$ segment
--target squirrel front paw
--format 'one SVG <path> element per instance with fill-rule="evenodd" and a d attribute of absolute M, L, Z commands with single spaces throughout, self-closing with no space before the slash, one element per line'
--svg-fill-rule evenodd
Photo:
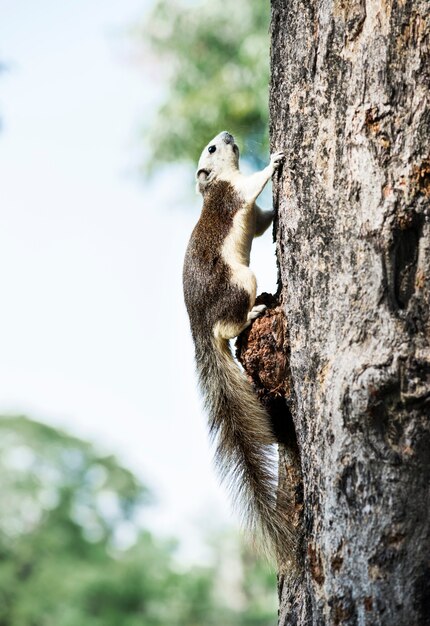
<path fill-rule="evenodd" d="M 274 171 L 279 168 L 280 164 L 285 160 L 285 154 L 282 150 L 277 152 L 273 153 L 270 158 L 271 165 Z"/>

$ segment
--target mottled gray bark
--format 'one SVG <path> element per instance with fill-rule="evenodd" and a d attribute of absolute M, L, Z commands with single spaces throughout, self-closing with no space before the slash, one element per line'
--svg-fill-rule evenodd
<path fill-rule="evenodd" d="M 303 501 L 301 575 L 293 580 L 281 579 L 280 625 L 430 625 L 430 542 L 429 519 L 430 433 L 430 217 L 429 0 L 272 0 L 271 149 L 286 149 L 287 161 L 273 188 L 278 211 L 276 233 L 281 282 L 281 301 L 286 317 L 290 350 L 291 392 L 289 403 L 295 424 L 303 483 Z"/>

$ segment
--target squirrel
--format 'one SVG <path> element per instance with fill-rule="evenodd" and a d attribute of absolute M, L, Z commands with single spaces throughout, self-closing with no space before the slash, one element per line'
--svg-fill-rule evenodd
<path fill-rule="evenodd" d="M 237 336 L 264 312 L 265 305 L 255 305 L 256 293 L 256 279 L 249 265 L 253 237 L 262 234 L 272 222 L 274 211 L 261 211 L 255 201 L 284 159 L 283 151 L 271 155 L 270 164 L 262 170 L 247 176 L 239 171 L 239 149 L 230 133 L 223 131 L 211 140 L 201 154 L 196 175 L 196 189 L 203 197 L 203 205 L 200 218 L 192 233 L 186 252 L 183 270 L 184 297 L 193 337 L 198 378 L 209 419 L 209 432 L 216 441 L 215 461 L 222 480 L 228 479 L 234 501 L 242 511 L 246 526 L 254 534 L 260 534 L 264 548 L 278 556 L 292 553 L 293 533 L 286 517 L 288 498 L 279 493 L 272 444 L 277 443 L 269 415 L 256 396 L 250 383 L 232 356 L 229 340 Z"/>

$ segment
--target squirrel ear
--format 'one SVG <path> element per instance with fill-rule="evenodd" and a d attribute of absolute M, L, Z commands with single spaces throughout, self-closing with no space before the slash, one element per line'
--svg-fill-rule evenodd
<path fill-rule="evenodd" d="M 207 187 L 211 180 L 211 172 L 206 169 L 199 169 L 196 174 L 196 181 L 197 179 L 196 188 L 196 192 L 203 194 L 207 188 Z"/>

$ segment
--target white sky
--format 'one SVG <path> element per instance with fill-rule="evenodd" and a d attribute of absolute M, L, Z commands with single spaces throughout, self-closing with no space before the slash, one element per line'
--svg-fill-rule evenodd
<path fill-rule="evenodd" d="M 220 521 L 230 520 L 229 508 L 214 475 L 202 411 L 194 377 L 193 353 L 182 296 L 181 278 L 183 253 L 200 208 L 199 199 L 194 194 L 193 172 L 180 168 L 167 171 L 150 184 L 137 180 L 139 123 L 152 112 L 160 85 L 154 84 L 154 75 L 145 83 L 143 68 L 132 62 L 127 28 L 141 19 L 149 2 L 143 0 L 0 0 L 0 60 L 9 64 L 10 70 L 0 76 L 0 114 L 4 125 L 0 134 L 0 289 L 2 296 L 0 319 L 0 413 L 21 413 L 65 428 L 72 433 L 91 440 L 104 451 L 113 452 L 153 489 L 159 505 L 149 521 L 155 530 L 182 537 L 192 554 L 199 533 Z M 255 244 L 253 258 L 261 290 L 274 291 L 276 277 L 274 251 L 269 233 Z"/>

